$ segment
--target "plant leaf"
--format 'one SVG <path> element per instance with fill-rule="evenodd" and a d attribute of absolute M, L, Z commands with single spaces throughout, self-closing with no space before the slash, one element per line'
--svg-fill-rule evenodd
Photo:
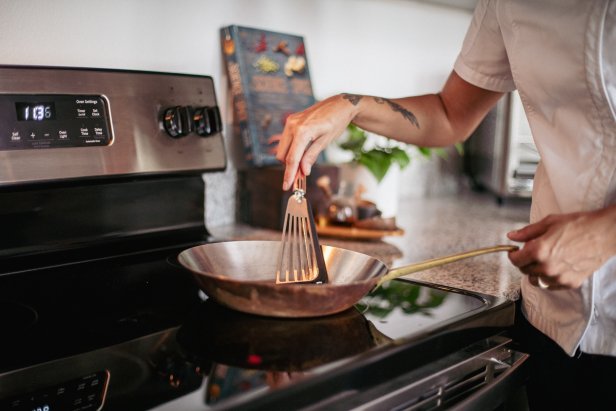
<path fill-rule="evenodd" d="M 354 153 L 361 151 L 364 144 L 366 140 L 366 137 L 361 137 L 349 136 L 349 138 L 345 141 L 339 144 L 339 146 L 343 149 L 352 151 Z"/>
<path fill-rule="evenodd" d="M 348 136 L 347 140 L 339 144 L 340 148 L 351 151 L 356 157 L 358 157 L 367 139 L 367 134 L 356 126 L 349 123 L 348 130 Z"/>
<path fill-rule="evenodd" d="M 358 159 L 358 162 L 363 165 L 375 176 L 376 180 L 380 183 L 386 174 L 392 164 L 392 160 L 391 156 L 387 153 L 381 150 L 375 149 L 366 152 L 362 152 Z"/>
<path fill-rule="evenodd" d="M 362 129 L 352 123 L 347 126 L 347 140 L 337 145 L 342 149 L 351 151 L 354 157 L 354 162 L 364 165 L 375 177 L 380 184 L 392 164 L 395 163 L 399 165 L 400 169 L 404 169 L 410 164 L 411 158 L 403 147 L 408 147 L 404 144 L 402 147 L 390 144 L 392 140 L 387 139 L 386 142 L 369 151 L 364 151 L 364 146 L 368 139 L 368 134 Z M 415 146 L 420 154 L 425 158 L 430 159 L 433 153 L 443 158 L 447 158 L 448 152 L 443 148 L 432 148 Z M 454 146 L 460 156 L 464 152 L 462 143 L 456 143 Z"/>
<path fill-rule="evenodd" d="M 389 151 L 391 151 L 391 155 L 393 163 L 397 163 L 401 170 L 408 166 L 410 163 L 410 158 L 406 151 L 398 147 L 394 147 Z"/>
<path fill-rule="evenodd" d="M 430 158 L 431 156 L 431 149 L 426 147 L 420 147 L 418 146 L 417 148 L 421 155 L 425 156 L 423 157 Z"/>
<path fill-rule="evenodd" d="M 351 123 L 350 123 L 347 128 L 348 131 L 351 136 L 356 138 L 363 137 L 361 136 L 366 137 L 366 132 L 362 129 Z"/>

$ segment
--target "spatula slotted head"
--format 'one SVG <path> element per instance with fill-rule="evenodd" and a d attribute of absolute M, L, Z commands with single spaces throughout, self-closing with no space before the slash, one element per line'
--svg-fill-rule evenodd
<path fill-rule="evenodd" d="M 322 252 L 319 243 L 310 206 L 304 194 L 305 180 L 297 182 L 294 194 L 289 199 L 286 210 L 276 274 L 276 284 L 297 283 L 327 283 L 327 273 Z"/>

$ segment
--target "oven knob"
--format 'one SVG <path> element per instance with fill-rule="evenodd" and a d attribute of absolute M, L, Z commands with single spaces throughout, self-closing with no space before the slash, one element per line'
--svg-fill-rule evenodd
<path fill-rule="evenodd" d="M 221 131 L 222 127 L 221 124 L 222 124 L 219 110 L 217 106 L 211 107 L 203 107 L 196 109 L 193 115 L 193 121 L 195 130 L 197 134 L 203 137 L 206 137 Z"/>
<path fill-rule="evenodd" d="M 214 106 L 207 109 L 211 124 L 211 132 L 212 134 L 221 132 L 222 130 L 222 123 L 220 113 L 218 106 Z"/>
<path fill-rule="evenodd" d="M 188 107 L 176 106 L 177 107 L 168 108 L 164 111 L 163 120 L 163 125 L 168 135 L 174 138 L 179 138 L 187 135 L 191 130 L 190 112 Z"/>

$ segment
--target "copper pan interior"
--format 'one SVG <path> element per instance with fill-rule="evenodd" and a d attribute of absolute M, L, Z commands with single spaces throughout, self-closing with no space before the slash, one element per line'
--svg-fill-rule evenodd
<path fill-rule="evenodd" d="M 327 246 L 322 247 L 329 278 L 329 283 L 319 285 L 275 284 L 275 272 L 280 245 L 280 241 L 231 241 L 201 245 L 184 251 L 177 257 L 180 263 L 195 274 L 197 281 L 206 294 L 222 304 L 240 311 L 256 314 L 279 317 L 308 317 L 326 315 L 340 312 L 352 306 L 371 290 L 381 276 L 387 272 L 387 266 L 375 258 L 353 251 Z"/>
<path fill-rule="evenodd" d="M 229 241 L 198 246 L 181 253 L 179 259 L 182 265 L 191 270 L 206 275 L 244 282 L 257 282 L 270 281 L 272 286 L 276 286 L 275 281 L 276 264 L 280 245 L 280 241 Z M 325 255 L 329 277 L 329 284 L 335 285 L 346 284 L 353 282 L 370 280 L 385 273 L 387 270 L 383 263 L 367 255 L 344 249 L 327 246 L 322 246 Z"/>

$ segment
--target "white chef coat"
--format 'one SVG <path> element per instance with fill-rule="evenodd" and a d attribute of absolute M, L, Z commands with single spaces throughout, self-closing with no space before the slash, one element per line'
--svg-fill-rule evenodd
<path fill-rule="evenodd" d="M 601 208 L 616 201 L 616 0 L 480 0 L 454 68 L 458 75 L 467 81 L 482 88 L 504 92 L 518 89 L 541 159 L 534 181 L 531 223 L 548 215 Z M 579 348 L 586 353 L 616 356 L 616 255 L 577 288 L 570 290 L 545 290 L 532 286 L 525 275 L 522 282 L 523 312 L 532 324 L 555 341 L 571 356 Z"/>

